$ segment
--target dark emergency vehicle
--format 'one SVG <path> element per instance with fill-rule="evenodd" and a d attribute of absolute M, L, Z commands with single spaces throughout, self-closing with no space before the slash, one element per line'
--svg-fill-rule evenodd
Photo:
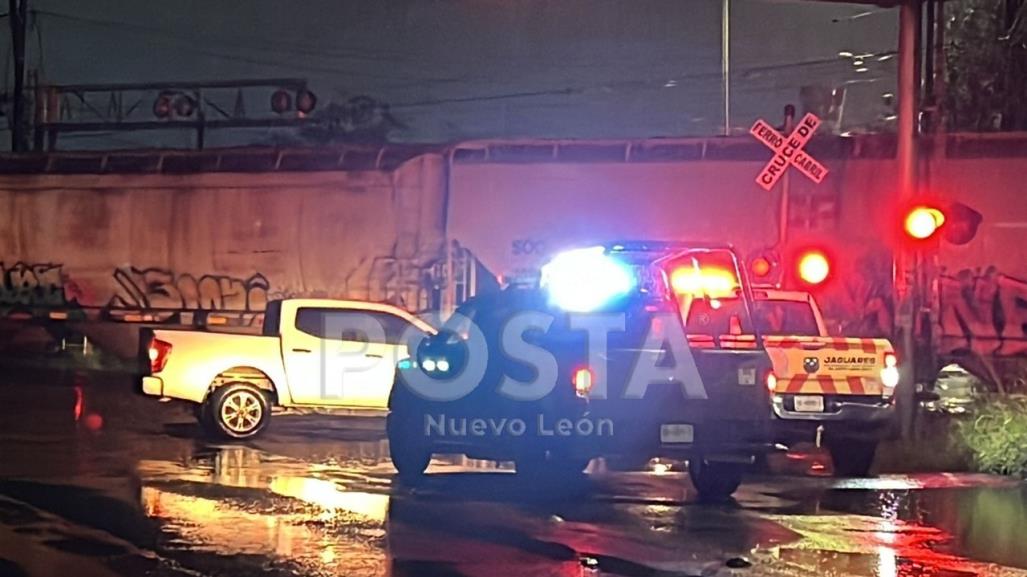
<path fill-rule="evenodd" d="M 427 467 L 433 453 L 464 454 L 473 458 L 514 462 L 520 475 L 560 479 L 580 472 L 595 457 L 641 462 L 657 457 L 688 460 L 691 479 L 702 497 L 713 499 L 728 497 L 738 486 L 746 468 L 768 447 L 770 361 L 754 333 L 750 313 L 751 294 L 731 247 L 659 242 L 623 242 L 558 254 L 542 270 L 539 287 L 507 289 L 474 297 L 463 304 L 437 334 L 420 341 L 412 358 L 400 364 L 389 403 L 388 432 L 393 462 L 404 482 L 417 482 Z M 681 312 L 698 301 L 708 308 L 728 311 L 697 335 L 685 330 Z"/>

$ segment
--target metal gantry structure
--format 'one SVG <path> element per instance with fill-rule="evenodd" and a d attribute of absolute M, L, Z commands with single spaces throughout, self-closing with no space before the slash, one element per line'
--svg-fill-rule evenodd
<path fill-rule="evenodd" d="M 38 85 L 34 87 L 35 110 L 33 147 L 36 151 L 55 150 L 61 134 L 112 131 L 186 130 L 195 132 L 195 148 L 204 149 L 206 131 L 230 128 L 300 127 L 314 123 L 310 115 L 316 105 L 316 97 L 307 87 L 307 80 L 295 78 L 251 79 L 205 82 L 164 82 L 66 85 Z"/>

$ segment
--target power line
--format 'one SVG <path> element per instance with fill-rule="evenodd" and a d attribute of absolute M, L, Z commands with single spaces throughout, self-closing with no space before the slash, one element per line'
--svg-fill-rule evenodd
<path fill-rule="evenodd" d="M 291 61 L 286 62 L 272 59 L 260 59 L 201 48 L 194 43 L 195 39 L 155 27 L 132 24 L 109 20 L 103 20 L 79 17 L 41 9 L 38 14 L 52 17 L 137 35 L 142 33 L 160 36 L 164 41 L 172 42 L 192 52 L 214 58 L 245 63 L 254 65 L 337 75 L 347 75 L 382 80 L 410 80 L 396 75 L 385 75 L 335 67 L 318 66 L 303 62 Z M 447 82 L 461 79 L 441 78 L 414 78 L 419 82 Z"/>
<path fill-rule="evenodd" d="M 200 47 L 196 42 L 224 43 L 226 37 L 201 34 L 184 34 L 161 27 L 129 22 L 86 17 L 47 10 L 37 10 L 35 14 L 75 23 L 137 35 L 144 34 L 150 39 L 154 37 L 202 55 L 259 66 L 388 80 L 406 80 L 413 84 L 474 82 L 478 80 L 466 77 L 450 78 L 408 78 L 404 76 L 376 74 L 356 70 L 314 65 L 307 63 L 246 56 Z M 591 82 L 584 86 L 569 86 L 537 90 L 527 90 L 416 100 L 391 105 L 395 110 L 465 103 L 483 103 L 506 100 L 539 98 L 549 96 L 566 96 L 583 95 L 596 90 L 647 91 L 668 89 L 686 90 L 699 95 L 709 88 L 703 85 L 684 85 L 688 82 L 710 80 L 720 77 L 720 71 L 712 71 L 673 75 L 658 79 L 630 79 L 605 82 Z M 749 80 L 739 85 L 739 93 L 746 94 L 762 91 L 765 84 L 777 84 L 779 78 L 761 77 L 766 74 L 790 71 L 816 75 L 827 68 L 836 68 L 848 62 L 834 56 L 820 59 L 736 68 L 735 76 Z M 382 53 L 374 51 L 367 55 L 358 50 L 350 52 L 327 49 L 313 49 L 309 46 L 249 36 L 236 36 L 245 42 L 258 43 L 260 50 L 269 51 L 275 46 L 283 47 L 278 52 L 289 53 L 320 58 L 337 58 L 361 61 L 386 62 L 391 59 L 406 60 L 402 53 Z M 37 22 L 37 38 L 42 59 L 42 39 Z M 590 68 L 610 61 L 604 59 L 602 63 L 589 63 Z M 895 50 L 879 54 L 895 54 Z M 677 86 L 668 86 L 673 81 Z"/>
<path fill-rule="evenodd" d="M 116 27 L 120 30 L 131 29 L 189 40 L 202 40 L 224 45 L 235 45 L 238 41 L 256 43 L 258 48 L 286 51 L 302 55 L 322 57 L 328 56 L 332 57 L 382 61 L 382 51 L 365 52 L 355 49 L 341 50 L 333 48 L 290 42 L 278 39 L 232 34 L 219 34 L 215 35 L 196 33 L 187 34 L 157 26 L 114 19 L 98 18 L 50 10 L 38 10 L 39 13 L 54 17 L 102 27 Z M 403 56 L 403 53 L 393 52 L 391 56 Z M 225 40 L 233 40 L 229 44 Z"/>

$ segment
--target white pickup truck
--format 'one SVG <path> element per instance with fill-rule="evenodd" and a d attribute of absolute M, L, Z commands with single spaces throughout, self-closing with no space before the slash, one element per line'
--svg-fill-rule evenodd
<path fill-rule="evenodd" d="M 216 436 L 239 439 L 254 437 L 268 425 L 272 406 L 291 408 L 347 409 L 353 412 L 386 413 L 397 362 L 409 356 L 407 344 L 413 338 L 436 333 L 430 325 L 407 312 L 391 305 L 358 301 L 315 299 L 288 299 L 269 302 L 261 335 L 184 330 L 142 329 L 141 346 L 147 370 L 141 381 L 143 394 L 195 403 L 197 417 L 206 432 Z"/>

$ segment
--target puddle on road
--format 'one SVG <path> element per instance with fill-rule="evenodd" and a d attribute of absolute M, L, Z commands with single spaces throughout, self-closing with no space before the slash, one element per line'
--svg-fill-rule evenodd
<path fill-rule="evenodd" d="M 851 542 L 880 547 L 896 558 L 897 573 L 887 571 L 873 573 L 878 575 L 915 574 L 907 565 L 923 562 L 957 572 L 961 571 L 959 559 L 966 558 L 1027 570 L 1027 550 L 1024 546 L 1024 536 L 1027 532 L 1027 484 L 1016 484 L 999 478 L 981 476 L 927 475 L 922 477 L 872 479 L 843 481 L 818 489 L 804 488 L 777 494 L 791 501 L 791 505 L 779 509 L 781 523 L 794 528 L 804 517 L 807 527 L 815 525 L 818 534 L 836 533 Z M 861 530 L 853 528 L 861 523 L 866 526 Z"/>
<path fill-rule="evenodd" d="M 245 446 L 229 446 L 201 452 L 186 462 L 141 461 L 138 468 L 144 483 L 140 497 L 146 514 L 158 520 L 170 540 L 164 544 L 171 550 L 191 554 L 270 556 L 274 563 L 284 563 L 305 574 L 330 575 L 336 574 L 378 576 L 386 573 L 385 523 L 389 500 L 387 479 L 376 478 L 367 467 L 362 469 L 331 463 L 313 464 L 268 454 Z"/>
<path fill-rule="evenodd" d="M 995 573 L 983 561 L 1018 567 L 1027 567 L 1024 551 L 1017 547 L 1027 527 L 1027 488 L 960 476 L 902 477 L 857 481 L 824 480 L 780 491 L 788 483 L 772 482 L 773 490 L 743 489 L 737 505 L 717 508 L 683 505 L 684 492 L 677 482 L 672 491 L 662 477 L 625 477 L 617 491 L 669 489 L 667 503 L 619 502 L 604 488 L 586 499 L 529 505 L 499 494 L 513 477 L 491 475 L 487 484 L 480 475 L 445 474 L 477 466 L 436 462 L 428 491 L 411 501 L 405 498 L 399 502 L 418 514 L 387 530 L 396 502 L 390 498 L 392 469 L 377 457 L 376 447 L 357 449 L 361 459 L 330 459 L 317 463 L 274 455 L 242 445 L 202 449 L 185 462 L 141 461 L 139 471 L 144 480 L 142 499 L 146 512 L 179 539 L 168 547 L 225 555 L 265 555 L 313 574 L 381 575 L 400 568 L 405 561 L 434 558 L 438 546 L 457 550 L 445 561 L 465 569 L 464 559 L 498 548 L 517 559 L 532 558 L 532 551 L 509 552 L 525 543 L 557 543 L 586 554 L 618 553 L 590 570 L 593 574 L 613 574 L 610 559 L 650 558 L 673 565 L 685 551 L 671 542 L 686 538 L 702 557 L 749 551 L 761 567 L 787 567 L 799 571 L 889 577 L 910 576 L 953 577 Z M 415 554 L 393 558 L 397 545 Z M 561 522 L 538 524 L 551 513 Z M 210 492 L 212 487 L 237 493 Z M 529 523 L 514 531 L 512 523 Z M 690 570 L 702 564 L 692 560 Z"/>

